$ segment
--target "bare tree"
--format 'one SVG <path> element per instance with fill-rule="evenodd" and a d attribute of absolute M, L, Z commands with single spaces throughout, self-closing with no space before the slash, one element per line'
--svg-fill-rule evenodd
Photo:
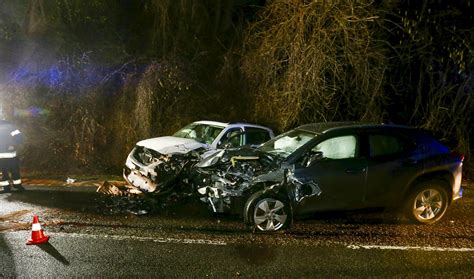
<path fill-rule="evenodd" d="M 378 21 L 370 1 L 316 1 L 280 0 L 269 2 L 260 15 L 260 19 L 250 28 L 244 53 L 243 70 L 250 81 L 251 89 L 255 95 L 255 110 L 256 118 L 264 122 L 269 120 L 281 130 L 306 122 L 340 120 L 379 120 L 382 116 L 380 103 L 383 99 L 381 87 L 383 80 L 385 67 L 383 51 L 375 44 L 374 35 Z"/>

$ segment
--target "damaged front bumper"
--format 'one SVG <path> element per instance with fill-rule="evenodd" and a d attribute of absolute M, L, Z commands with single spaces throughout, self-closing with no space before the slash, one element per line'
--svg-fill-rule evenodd
<path fill-rule="evenodd" d="M 127 158 L 123 172 L 123 176 L 127 183 L 145 193 L 162 194 L 171 191 L 177 182 L 180 175 L 189 165 L 198 160 L 199 154 L 191 152 L 187 154 L 162 154 L 144 147 L 137 146 L 132 151 Z M 184 182 L 188 179 L 184 178 L 182 182 Z"/>
<path fill-rule="evenodd" d="M 318 184 L 313 181 L 303 181 L 298 179 L 291 168 L 281 166 L 278 162 L 272 161 L 268 161 L 266 156 L 227 156 L 223 153 L 215 155 L 220 157 L 222 164 L 214 164 L 213 168 L 209 163 L 202 167 L 197 165 L 195 178 L 197 191 L 201 196 L 201 200 L 209 204 L 214 213 L 232 212 L 239 213 L 245 204 L 246 200 L 254 193 L 261 190 L 268 191 L 287 196 L 291 203 L 295 205 L 300 203 L 308 197 L 319 196 L 322 192 Z M 207 160 L 211 160 L 216 161 L 214 157 Z"/>
<path fill-rule="evenodd" d="M 130 154 L 127 159 L 125 166 L 123 170 L 123 176 L 127 183 L 132 186 L 143 192 L 154 192 L 157 188 L 158 184 L 151 180 L 150 175 L 147 170 L 146 166 L 133 159 Z"/>

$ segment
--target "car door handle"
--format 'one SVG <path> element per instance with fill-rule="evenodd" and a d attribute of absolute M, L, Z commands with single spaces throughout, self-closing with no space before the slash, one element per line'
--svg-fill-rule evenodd
<path fill-rule="evenodd" d="M 362 168 L 360 169 L 346 169 L 346 173 L 352 174 L 361 173 L 366 171 L 366 168 Z"/>

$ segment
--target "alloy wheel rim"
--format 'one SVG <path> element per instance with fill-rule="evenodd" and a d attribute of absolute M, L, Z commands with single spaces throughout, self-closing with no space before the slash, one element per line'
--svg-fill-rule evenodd
<path fill-rule="evenodd" d="M 434 189 L 426 189 L 419 193 L 416 197 L 413 209 L 413 211 L 416 217 L 421 220 L 431 220 L 435 218 L 439 215 L 442 210 L 444 201 L 440 192 Z"/>
<path fill-rule="evenodd" d="M 254 216 L 254 222 L 258 229 L 262 231 L 275 231 L 283 227 L 288 217 L 284 209 L 285 205 L 280 201 L 276 199 L 270 198 L 266 198 L 261 200 L 255 205 Z"/>

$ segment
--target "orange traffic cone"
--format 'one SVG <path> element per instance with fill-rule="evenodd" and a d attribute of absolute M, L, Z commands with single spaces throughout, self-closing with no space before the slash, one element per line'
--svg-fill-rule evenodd
<path fill-rule="evenodd" d="M 38 215 L 34 215 L 33 219 L 32 230 L 32 234 L 31 239 L 28 240 L 27 245 L 35 245 L 44 243 L 48 242 L 49 238 L 49 236 L 47 236 L 44 234 L 38 219 Z"/>

